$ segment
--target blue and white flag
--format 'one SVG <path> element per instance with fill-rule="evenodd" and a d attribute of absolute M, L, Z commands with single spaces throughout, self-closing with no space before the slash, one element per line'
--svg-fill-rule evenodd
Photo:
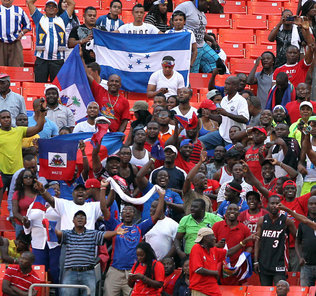
<path fill-rule="evenodd" d="M 77 121 L 86 116 L 86 112 L 87 106 L 90 102 L 94 100 L 82 61 L 79 52 L 79 45 L 77 45 L 72 51 L 68 58 L 58 73 L 56 77 L 53 82 L 60 90 L 60 95 L 61 103 L 71 109 L 74 115 L 75 120 Z"/>
<path fill-rule="evenodd" d="M 185 83 L 188 86 L 191 54 L 191 34 L 187 32 L 172 34 L 131 34 L 111 33 L 93 29 L 94 43 L 94 51 L 96 55 L 96 62 L 100 64 L 101 68 L 101 78 L 106 79 L 112 74 L 116 74 L 121 77 L 122 85 L 122 89 L 133 92 L 146 93 L 149 79 L 152 73 L 162 69 L 161 63 L 164 56 L 172 56 L 175 60 L 175 65 L 174 69 L 183 75 Z"/>

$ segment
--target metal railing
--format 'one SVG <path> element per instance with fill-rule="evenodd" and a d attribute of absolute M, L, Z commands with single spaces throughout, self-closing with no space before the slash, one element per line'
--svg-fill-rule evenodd
<path fill-rule="evenodd" d="M 28 296 L 32 296 L 32 291 L 34 287 L 43 287 L 60 288 L 71 288 L 86 289 L 87 291 L 87 296 L 91 296 L 91 292 L 89 287 L 85 285 L 80 285 L 62 284 L 43 284 L 35 283 L 30 286 L 28 292 Z"/>

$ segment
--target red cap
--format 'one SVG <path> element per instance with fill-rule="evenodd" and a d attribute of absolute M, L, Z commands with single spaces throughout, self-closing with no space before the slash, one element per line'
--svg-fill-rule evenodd
<path fill-rule="evenodd" d="M 282 187 L 283 189 L 287 186 L 291 186 L 292 185 L 296 187 L 297 187 L 296 183 L 295 182 L 291 180 L 288 180 L 284 182 Z"/>
<path fill-rule="evenodd" d="M 100 181 L 96 179 L 90 178 L 91 179 L 87 179 L 85 183 L 85 185 L 87 189 L 92 188 L 100 188 L 101 186 L 101 185 Z"/>
<path fill-rule="evenodd" d="M 0 79 L 1 79 L 9 77 L 9 75 L 5 73 L 0 73 Z"/>
<path fill-rule="evenodd" d="M 205 100 L 200 104 L 200 108 L 211 110 L 215 110 L 217 109 L 216 106 L 212 100 Z"/>
<path fill-rule="evenodd" d="M 266 136 L 267 136 L 267 132 L 265 128 L 260 126 L 255 126 L 254 125 L 253 130 L 257 130 L 261 132 Z"/>

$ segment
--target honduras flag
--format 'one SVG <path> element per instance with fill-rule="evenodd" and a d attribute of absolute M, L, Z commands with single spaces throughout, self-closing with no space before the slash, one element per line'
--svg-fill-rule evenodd
<path fill-rule="evenodd" d="M 122 85 L 122 89 L 128 91 L 142 93 L 146 93 L 149 79 L 152 73 L 162 69 L 161 63 L 163 56 L 172 56 L 175 60 L 175 65 L 174 69 L 183 75 L 185 83 L 188 86 L 191 52 L 191 34 L 186 32 L 175 34 L 129 34 L 111 33 L 93 29 L 94 43 L 94 51 L 96 55 L 96 62 L 100 64 L 101 68 L 101 77 L 106 80 L 112 74 L 116 74 L 121 77 Z"/>
<path fill-rule="evenodd" d="M 94 101 L 94 98 L 90 88 L 89 84 L 84 67 L 79 52 L 79 45 L 77 45 L 72 51 L 68 58 L 58 73 L 56 77 L 53 82 L 60 90 L 60 95 L 61 103 L 71 109 L 74 115 L 76 121 L 86 116 L 86 106 L 90 103 L 88 102 Z"/>

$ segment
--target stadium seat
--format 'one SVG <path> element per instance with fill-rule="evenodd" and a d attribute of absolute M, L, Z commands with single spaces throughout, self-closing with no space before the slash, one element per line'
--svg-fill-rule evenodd
<path fill-rule="evenodd" d="M 103 15 L 105 15 L 109 13 L 109 9 L 99 9 L 101 10 L 97 10 L 97 18 L 98 18 Z M 119 18 L 122 18 L 122 15 L 119 15 Z"/>
<path fill-rule="evenodd" d="M 104 9 L 109 9 L 110 8 L 110 4 L 112 0 L 101 0 L 101 8 Z"/>
<path fill-rule="evenodd" d="M 24 97 L 25 104 L 26 106 L 26 110 L 29 111 L 33 111 L 33 101 L 39 97 Z"/>
<path fill-rule="evenodd" d="M 205 101 L 203 100 L 207 100 L 206 94 L 208 93 L 208 89 L 206 88 L 202 88 L 200 89 L 199 90 L 199 98 L 200 102 Z"/>
<path fill-rule="evenodd" d="M 241 44 L 236 44 L 222 43 L 224 44 L 220 44 L 221 49 L 225 52 L 228 58 L 243 58 L 245 57 L 243 45 Z"/>
<path fill-rule="evenodd" d="M 254 44 L 254 31 L 252 30 L 231 29 L 230 29 L 220 29 L 219 32 L 219 41 L 221 44 L 226 43 L 232 43 L 236 44 L 240 43 L 249 44 Z"/>
<path fill-rule="evenodd" d="M 189 79 L 191 88 L 195 88 L 199 89 L 204 88 L 208 88 L 209 78 L 210 80 L 211 74 L 203 73 L 190 73 Z"/>
<path fill-rule="evenodd" d="M 9 240 L 14 240 L 16 239 L 16 235 L 15 231 L 6 231 L 3 233 L 3 237 L 7 238 Z"/>
<path fill-rule="evenodd" d="M 275 296 L 275 294 L 276 288 L 271 286 L 248 286 L 246 295 L 249 296 Z"/>
<path fill-rule="evenodd" d="M 222 294 L 222 295 L 229 296 L 244 296 L 247 290 L 247 287 L 245 286 L 229 286 L 219 285 L 220 290 Z"/>
<path fill-rule="evenodd" d="M 25 50 L 29 50 L 33 49 L 32 46 L 32 35 L 28 35 L 30 34 L 26 35 L 21 38 L 21 43 L 24 51 Z"/>
<path fill-rule="evenodd" d="M 207 22 L 206 29 L 213 28 L 231 28 L 231 23 L 229 14 L 212 14 L 206 13 Z"/>
<path fill-rule="evenodd" d="M 266 30 L 260 30 L 256 31 L 256 44 L 263 44 L 270 45 L 274 45 L 277 43 L 275 42 L 270 42 L 268 39 L 268 37 L 270 33 L 270 31 Z"/>
<path fill-rule="evenodd" d="M 276 15 L 269 15 L 268 18 L 268 29 L 271 30 L 280 22 L 280 16 Z"/>
<path fill-rule="evenodd" d="M 233 29 L 267 29 L 267 23 L 266 16 L 262 15 L 240 15 L 236 14 L 235 16 L 233 13 L 232 18 L 232 23 Z"/>
<path fill-rule="evenodd" d="M 132 11 L 124 11 L 123 9 L 122 14 L 122 21 L 125 23 L 133 22 L 134 18 L 132 14 Z"/>
<path fill-rule="evenodd" d="M 196 88 L 192 88 L 191 86 L 192 92 L 192 98 L 191 96 L 190 102 L 195 102 L 199 103 L 200 102 L 199 97 L 198 89 Z"/>
<path fill-rule="evenodd" d="M 92 6 L 96 8 L 97 10 L 97 8 L 101 8 L 101 5 L 99 0 L 89 0 L 87 3 L 87 0 L 76 0 L 76 9 L 80 8 L 84 8 L 83 9 L 87 7 L 88 6 Z M 46 1 L 45 2 L 46 4 Z M 93 2 L 90 2 L 91 1 Z"/>
<path fill-rule="evenodd" d="M 259 15 L 279 15 L 281 16 L 282 11 L 282 7 L 281 3 L 275 2 L 256 2 L 248 1 L 247 4 L 248 10 L 248 14 Z"/>
<path fill-rule="evenodd" d="M 294 286 L 290 285 L 290 290 L 288 294 L 286 295 L 289 296 L 307 296 L 309 291 L 309 288 L 307 287 Z"/>
<path fill-rule="evenodd" d="M 7 73 L 10 77 L 12 82 L 13 81 L 21 81 L 19 82 L 26 81 L 34 81 L 34 73 L 33 68 L 23 67 L 12 67 L 0 66 L 0 73 Z"/>
<path fill-rule="evenodd" d="M 292 286 L 300 286 L 300 272 L 288 272 L 287 275 L 288 276 L 287 280 L 291 287 Z"/>
<path fill-rule="evenodd" d="M 215 79 L 215 85 L 218 86 L 224 86 L 225 82 L 227 78 L 227 77 L 231 76 L 229 74 L 225 74 L 223 75 L 217 75 Z"/>
<path fill-rule="evenodd" d="M 84 22 L 83 16 L 83 13 L 84 9 L 77 9 L 76 7 L 75 11 L 76 15 L 78 18 L 81 24 L 82 23 Z M 97 11 L 98 13 L 98 10 Z"/>
<path fill-rule="evenodd" d="M 297 10 L 298 4 L 298 3 L 294 1 L 288 2 L 290 1 L 285 1 L 283 4 L 283 8 L 286 9 L 288 9 L 292 11 L 295 16 Z"/>
<path fill-rule="evenodd" d="M 245 14 L 247 13 L 246 2 L 244 1 L 227 1 L 224 6 L 224 13 L 227 14 Z"/>
<path fill-rule="evenodd" d="M 260 56 L 263 52 L 268 51 L 270 51 L 276 54 L 276 45 L 261 45 L 251 44 L 247 44 L 246 46 L 245 53 L 245 57 L 248 58 L 253 58 L 255 59 Z"/>
<path fill-rule="evenodd" d="M 147 94 L 145 93 L 141 93 L 127 92 L 125 96 L 129 101 L 135 101 L 142 100 L 147 101 L 148 99 Z M 131 106 L 130 106 L 131 108 L 133 107 Z"/>
<path fill-rule="evenodd" d="M 249 74 L 254 65 L 255 60 L 253 59 L 241 59 L 234 58 L 230 59 L 230 69 L 232 74 L 242 73 Z M 261 71 L 263 67 L 259 66 L 257 70 L 257 71 Z"/>
<path fill-rule="evenodd" d="M 308 296 L 315 296 L 316 294 L 316 286 L 311 286 L 309 289 Z"/>
<path fill-rule="evenodd" d="M 34 55 L 34 51 L 32 50 L 25 50 L 24 52 L 23 50 L 24 62 L 24 66 L 29 67 L 33 67 L 35 63 L 36 57 Z"/>
<path fill-rule="evenodd" d="M 135 0 L 124 0 L 120 1 L 122 2 L 122 9 L 123 11 L 126 10 L 132 11 L 132 8 L 135 7 L 133 6 L 137 4 L 137 1 Z M 81 0 L 84 1 L 86 0 Z"/>
<path fill-rule="evenodd" d="M 10 85 L 10 89 L 14 92 L 20 94 L 21 94 L 21 83 L 19 82 L 11 82 Z"/>
<path fill-rule="evenodd" d="M 207 33 L 211 33 L 215 34 L 216 38 L 218 34 L 218 30 L 213 28 L 211 29 L 207 29 L 207 31 L 206 29 Z"/>
<path fill-rule="evenodd" d="M 44 97 L 44 91 L 47 84 L 48 86 L 48 83 L 41 83 L 27 82 L 23 82 L 22 87 L 22 94 L 25 98 L 30 97 L 36 97 L 41 98 L 39 97 Z"/>

